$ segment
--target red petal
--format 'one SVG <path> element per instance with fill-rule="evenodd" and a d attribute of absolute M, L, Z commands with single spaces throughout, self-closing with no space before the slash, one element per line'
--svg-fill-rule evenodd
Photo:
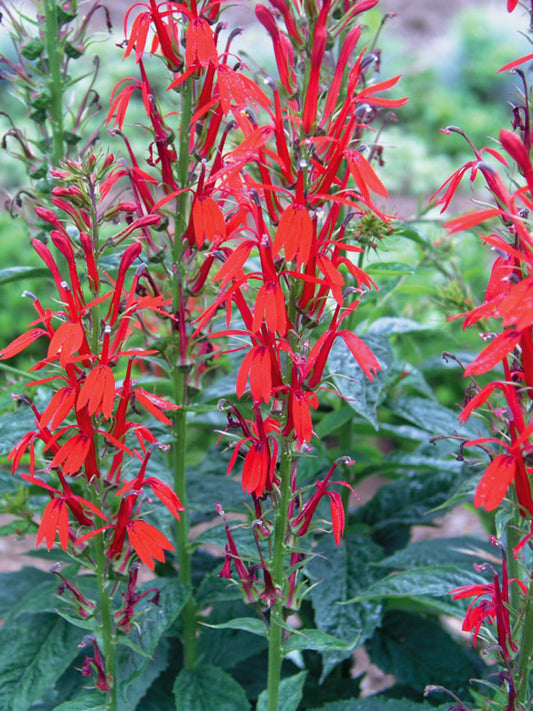
<path fill-rule="evenodd" d="M 516 471 L 516 457 L 506 454 L 501 454 L 494 458 L 487 468 L 477 487 L 474 502 L 476 508 L 483 506 L 488 511 L 494 510 L 501 502 L 505 496 L 508 488 L 514 478 Z"/>

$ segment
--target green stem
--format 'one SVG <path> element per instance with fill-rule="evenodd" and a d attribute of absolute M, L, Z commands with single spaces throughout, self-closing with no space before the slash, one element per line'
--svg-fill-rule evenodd
<path fill-rule="evenodd" d="M 174 446 L 172 451 L 175 492 L 185 508 L 176 524 L 176 535 L 179 566 L 179 577 L 182 583 L 192 586 L 192 569 L 189 542 L 189 518 L 186 488 L 186 469 L 185 462 L 187 429 L 186 408 L 176 411 L 174 426 Z M 183 627 L 182 638 L 185 668 L 192 671 L 196 663 L 197 611 L 192 590 L 183 611 L 182 618 Z M 174 390 L 177 404 L 184 405 L 186 401 L 187 379 L 183 368 L 177 366 L 174 370 Z"/>
<path fill-rule="evenodd" d="M 174 476 L 174 490 L 185 508 L 176 524 L 176 537 L 179 562 L 179 579 L 186 584 L 192 586 L 192 569 L 189 542 L 189 518 L 186 485 L 186 462 L 187 412 L 185 408 L 188 399 L 187 394 L 188 364 L 183 361 L 185 345 L 180 342 L 180 334 L 183 334 L 184 324 L 180 324 L 181 328 L 176 333 L 172 373 L 175 403 L 182 408 L 175 413 L 174 426 L 174 445 L 172 453 L 172 460 Z M 187 226 L 188 195 L 184 191 L 179 198 L 176 217 L 173 250 L 173 259 L 175 272 L 173 280 L 173 313 L 182 317 L 184 313 L 181 268 L 183 249 L 183 235 Z M 190 137 L 188 129 L 192 112 L 192 84 L 188 82 L 182 87 L 181 102 L 181 127 L 177 173 L 179 184 L 182 188 L 187 186 L 191 157 L 189 151 L 189 143 Z M 184 661 L 185 668 L 191 671 L 196 666 L 197 631 L 198 627 L 196 603 L 191 588 L 191 593 L 182 613 Z"/>
<path fill-rule="evenodd" d="M 517 691 L 518 706 L 521 708 L 526 708 L 531 691 L 529 682 L 531 673 L 531 661 L 533 654 L 533 579 L 531 579 L 529 585 L 528 592 L 525 600 L 523 612 L 523 618 L 521 623 L 522 633 L 519 646 L 518 663 L 517 676 L 518 674 Z"/>
<path fill-rule="evenodd" d="M 283 586 L 286 548 L 285 543 L 287 534 L 289 505 L 291 491 L 290 487 L 292 458 L 288 442 L 285 445 L 280 464 L 280 488 L 278 505 L 275 515 L 274 544 L 271 572 L 275 589 L 282 592 Z M 268 636 L 268 672 L 267 683 L 268 711 L 278 711 L 279 703 L 279 690 L 283 657 L 283 642 L 282 638 L 284 618 L 284 603 L 283 596 L 272 606 Z"/>
<path fill-rule="evenodd" d="M 44 4 L 45 10 L 45 35 L 48 60 L 48 88 L 51 96 L 49 112 L 52 130 L 53 148 L 53 162 L 56 166 L 64 157 L 63 98 L 63 92 L 64 86 L 61 67 L 62 48 L 59 35 L 59 27 L 57 15 L 57 9 L 55 0 L 45 0 Z"/>
<path fill-rule="evenodd" d="M 116 641 L 113 633 L 113 619 L 110 596 L 106 584 L 106 578 L 107 560 L 104 549 L 104 541 L 102 536 L 96 536 L 94 539 L 94 547 L 96 555 L 96 571 L 98 586 L 100 606 L 100 624 L 102 636 L 103 648 L 103 654 L 105 662 L 105 674 L 112 679 L 109 702 L 109 711 L 116 711 L 117 707 L 117 693 L 118 681 L 116 677 L 115 642 Z"/>

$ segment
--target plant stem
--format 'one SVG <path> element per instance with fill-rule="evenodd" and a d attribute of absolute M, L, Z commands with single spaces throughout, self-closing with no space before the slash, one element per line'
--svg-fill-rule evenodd
<path fill-rule="evenodd" d="M 59 36 L 59 29 L 56 4 L 55 0 L 44 0 L 45 12 L 45 33 L 48 62 L 48 87 L 50 94 L 50 103 L 49 112 L 52 131 L 53 147 L 53 164 L 57 165 L 64 157 L 63 100 L 63 79 L 61 69 L 61 44 Z"/>
<path fill-rule="evenodd" d="M 187 430 L 186 409 L 180 409 L 175 413 L 174 428 L 174 446 L 172 451 L 175 492 L 185 508 L 181 513 L 180 520 L 176 522 L 176 534 L 179 568 L 179 577 L 182 583 L 192 586 L 192 573 L 191 558 L 189 546 L 189 517 L 186 488 L 186 468 L 185 463 Z M 182 640 L 184 651 L 184 664 L 186 669 L 193 670 L 196 662 L 197 609 L 192 590 L 182 614 L 183 629 Z M 177 366 L 174 370 L 174 391 L 177 404 L 185 405 L 186 400 L 187 381 L 184 369 Z"/>
<path fill-rule="evenodd" d="M 98 585 L 100 606 L 102 640 L 103 642 L 103 652 L 105 663 L 105 674 L 112 679 L 110 692 L 109 707 L 109 711 L 116 711 L 117 707 L 117 687 L 115 651 L 115 640 L 113 632 L 113 621 L 110 598 L 106 586 L 106 576 L 107 560 L 104 549 L 104 541 L 102 536 L 96 536 L 94 539 L 94 547 L 96 554 L 96 572 Z"/>
<path fill-rule="evenodd" d="M 179 320 L 174 350 L 172 374 L 175 402 L 182 408 L 175 413 L 174 426 L 174 445 L 172 453 L 172 459 L 174 478 L 174 490 L 185 508 L 176 524 L 176 536 L 179 566 L 179 579 L 190 587 L 192 583 L 192 570 L 189 543 L 189 517 L 186 486 L 186 463 L 187 415 L 186 411 L 189 367 L 186 361 L 186 335 L 184 322 L 185 312 L 183 300 L 181 267 L 183 251 L 183 234 L 187 227 L 186 215 L 188 204 L 187 193 L 183 192 L 179 197 L 176 217 L 173 250 L 173 260 L 175 272 L 173 280 L 173 312 Z M 181 102 L 181 129 L 177 172 L 180 188 L 187 185 L 190 162 L 188 129 L 192 112 L 192 84 L 188 82 L 182 87 Z M 192 590 L 182 614 L 183 631 L 182 640 L 184 651 L 184 665 L 187 670 L 193 670 L 196 664 L 197 609 Z"/>
<path fill-rule="evenodd" d="M 523 619 L 521 623 L 522 633 L 519 646 L 518 665 L 517 700 L 520 708 L 526 708 L 531 691 L 529 682 L 530 678 L 531 665 L 531 661 L 533 654 L 533 577 L 530 581 L 528 590 L 524 605 L 523 614 Z"/>
<path fill-rule="evenodd" d="M 288 524 L 288 516 L 290 497 L 291 492 L 290 487 L 292 458 L 288 443 L 286 441 L 280 463 L 280 488 L 278 505 L 275 515 L 274 546 L 271 571 L 275 590 L 282 592 L 285 562 L 285 546 Z M 284 619 L 284 600 L 282 594 L 272 607 L 268 635 L 268 674 L 267 683 L 268 711 L 278 711 L 279 699 L 279 689 L 283 656 L 282 636 Z"/>

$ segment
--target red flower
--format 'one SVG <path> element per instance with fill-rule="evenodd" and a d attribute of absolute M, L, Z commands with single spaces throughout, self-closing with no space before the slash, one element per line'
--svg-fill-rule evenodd
<path fill-rule="evenodd" d="M 331 476 L 339 464 L 343 463 L 348 464 L 353 464 L 352 460 L 348 458 L 340 458 L 333 465 L 324 480 L 316 482 L 317 490 L 310 500 L 306 503 L 296 518 L 292 521 L 292 526 L 298 536 L 306 535 L 317 507 L 324 494 L 330 499 L 330 507 L 334 537 L 337 544 L 339 546 L 344 531 L 345 519 L 344 507 L 341 496 L 336 492 L 328 490 L 329 486 L 335 484 L 339 484 L 346 487 L 357 497 L 350 484 L 344 481 L 329 482 Z"/>
<path fill-rule="evenodd" d="M 502 548 L 502 568 L 501 585 L 499 575 L 489 563 L 473 566 L 479 572 L 486 569 L 491 571 L 493 575 L 493 583 L 469 585 L 450 591 L 454 599 L 474 598 L 468 607 L 462 628 L 466 631 L 474 631 L 474 644 L 476 644 L 480 630 L 486 619 L 491 624 L 496 620 L 498 641 L 501 652 L 505 658 L 509 660 L 511 652 L 516 652 L 517 648 L 512 638 L 509 607 L 509 583 L 514 582 L 519 585 L 523 593 L 527 595 L 527 588 L 522 581 L 508 579 L 506 558 Z M 494 545 L 499 545 L 494 537 L 492 541 Z"/>

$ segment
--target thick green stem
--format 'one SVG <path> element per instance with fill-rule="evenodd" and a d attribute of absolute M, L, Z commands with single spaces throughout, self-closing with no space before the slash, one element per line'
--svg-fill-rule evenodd
<path fill-rule="evenodd" d="M 118 681 L 116 677 L 115 648 L 115 643 L 113 619 L 110 596 L 106 582 L 106 578 L 107 560 L 104 549 L 104 541 L 102 536 L 96 536 L 94 539 L 94 547 L 96 554 L 96 571 L 98 586 L 100 606 L 100 625 L 102 637 L 103 649 L 103 654 L 105 662 L 105 670 L 106 676 L 111 678 L 111 685 L 109 703 L 109 711 L 116 711 L 117 707 L 117 691 Z"/>
<path fill-rule="evenodd" d="M 173 259 L 175 272 L 173 280 L 173 311 L 180 322 L 177 329 L 173 360 L 174 364 L 172 372 L 175 402 L 182 408 L 176 412 L 174 422 L 174 445 L 172 455 L 172 461 L 174 476 L 174 489 L 185 509 L 176 525 L 176 537 L 179 562 L 179 576 L 181 581 L 191 587 L 192 581 L 192 571 L 189 541 L 189 518 L 186 485 L 186 459 L 187 415 L 186 411 L 189 367 L 186 361 L 186 343 L 181 342 L 186 335 L 183 319 L 185 312 L 183 300 L 181 264 L 183 251 L 183 235 L 187 227 L 188 196 L 184 191 L 179 198 L 176 217 L 173 250 Z M 190 164 L 189 142 L 190 138 L 188 129 L 192 112 L 192 85 L 188 82 L 182 87 L 181 102 L 181 129 L 177 173 L 179 184 L 183 189 L 187 186 Z M 184 664 L 186 669 L 193 670 L 196 664 L 197 609 L 192 591 L 182 614 L 183 629 L 182 638 L 184 653 Z"/>
<path fill-rule="evenodd" d="M 518 657 L 517 684 L 517 694 L 518 706 L 521 708 L 529 708 L 527 704 L 531 694 L 530 682 L 531 668 L 531 661 L 533 654 L 533 579 L 531 579 L 524 605 L 523 614 L 523 618 L 521 622 L 522 636 L 520 640 Z"/>
<path fill-rule="evenodd" d="M 180 520 L 176 522 L 176 535 L 179 566 L 179 576 L 181 581 L 191 587 L 192 581 L 192 574 L 191 557 L 189 543 L 189 518 L 186 488 L 186 442 L 187 430 L 186 409 L 181 409 L 176 412 L 174 426 L 173 468 L 174 476 L 174 490 L 185 508 L 181 515 Z M 193 670 L 196 663 L 197 610 L 192 590 L 182 615 L 183 630 L 182 635 L 182 641 L 184 652 L 184 664 L 186 669 Z M 177 404 L 185 405 L 187 383 L 185 370 L 177 366 L 174 370 L 174 390 Z"/>
<path fill-rule="evenodd" d="M 288 443 L 285 444 L 280 464 L 280 488 L 278 505 L 275 515 L 274 544 L 271 572 L 275 589 L 281 592 L 283 588 L 286 550 L 286 540 L 288 525 L 288 516 L 291 490 L 290 483 L 292 458 Z M 272 607 L 271 612 L 268 636 L 268 676 L 267 681 L 268 711 L 278 711 L 279 701 L 279 688 L 281 676 L 281 667 L 283 659 L 283 642 L 282 638 L 284 618 L 284 600 L 282 595 Z"/>
<path fill-rule="evenodd" d="M 45 33 L 48 62 L 48 89 L 50 93 L 50 103 L 49 112 L 52 131 L 53 151 L 53 162 L 56 166 L 64 157 L 63 99 L 64 85 L 61 68 L 62 49 L 59 36 L 59 27 L 57 13 L 57 8 L 55 0 L 44 0 L 45 12 Z"/>

